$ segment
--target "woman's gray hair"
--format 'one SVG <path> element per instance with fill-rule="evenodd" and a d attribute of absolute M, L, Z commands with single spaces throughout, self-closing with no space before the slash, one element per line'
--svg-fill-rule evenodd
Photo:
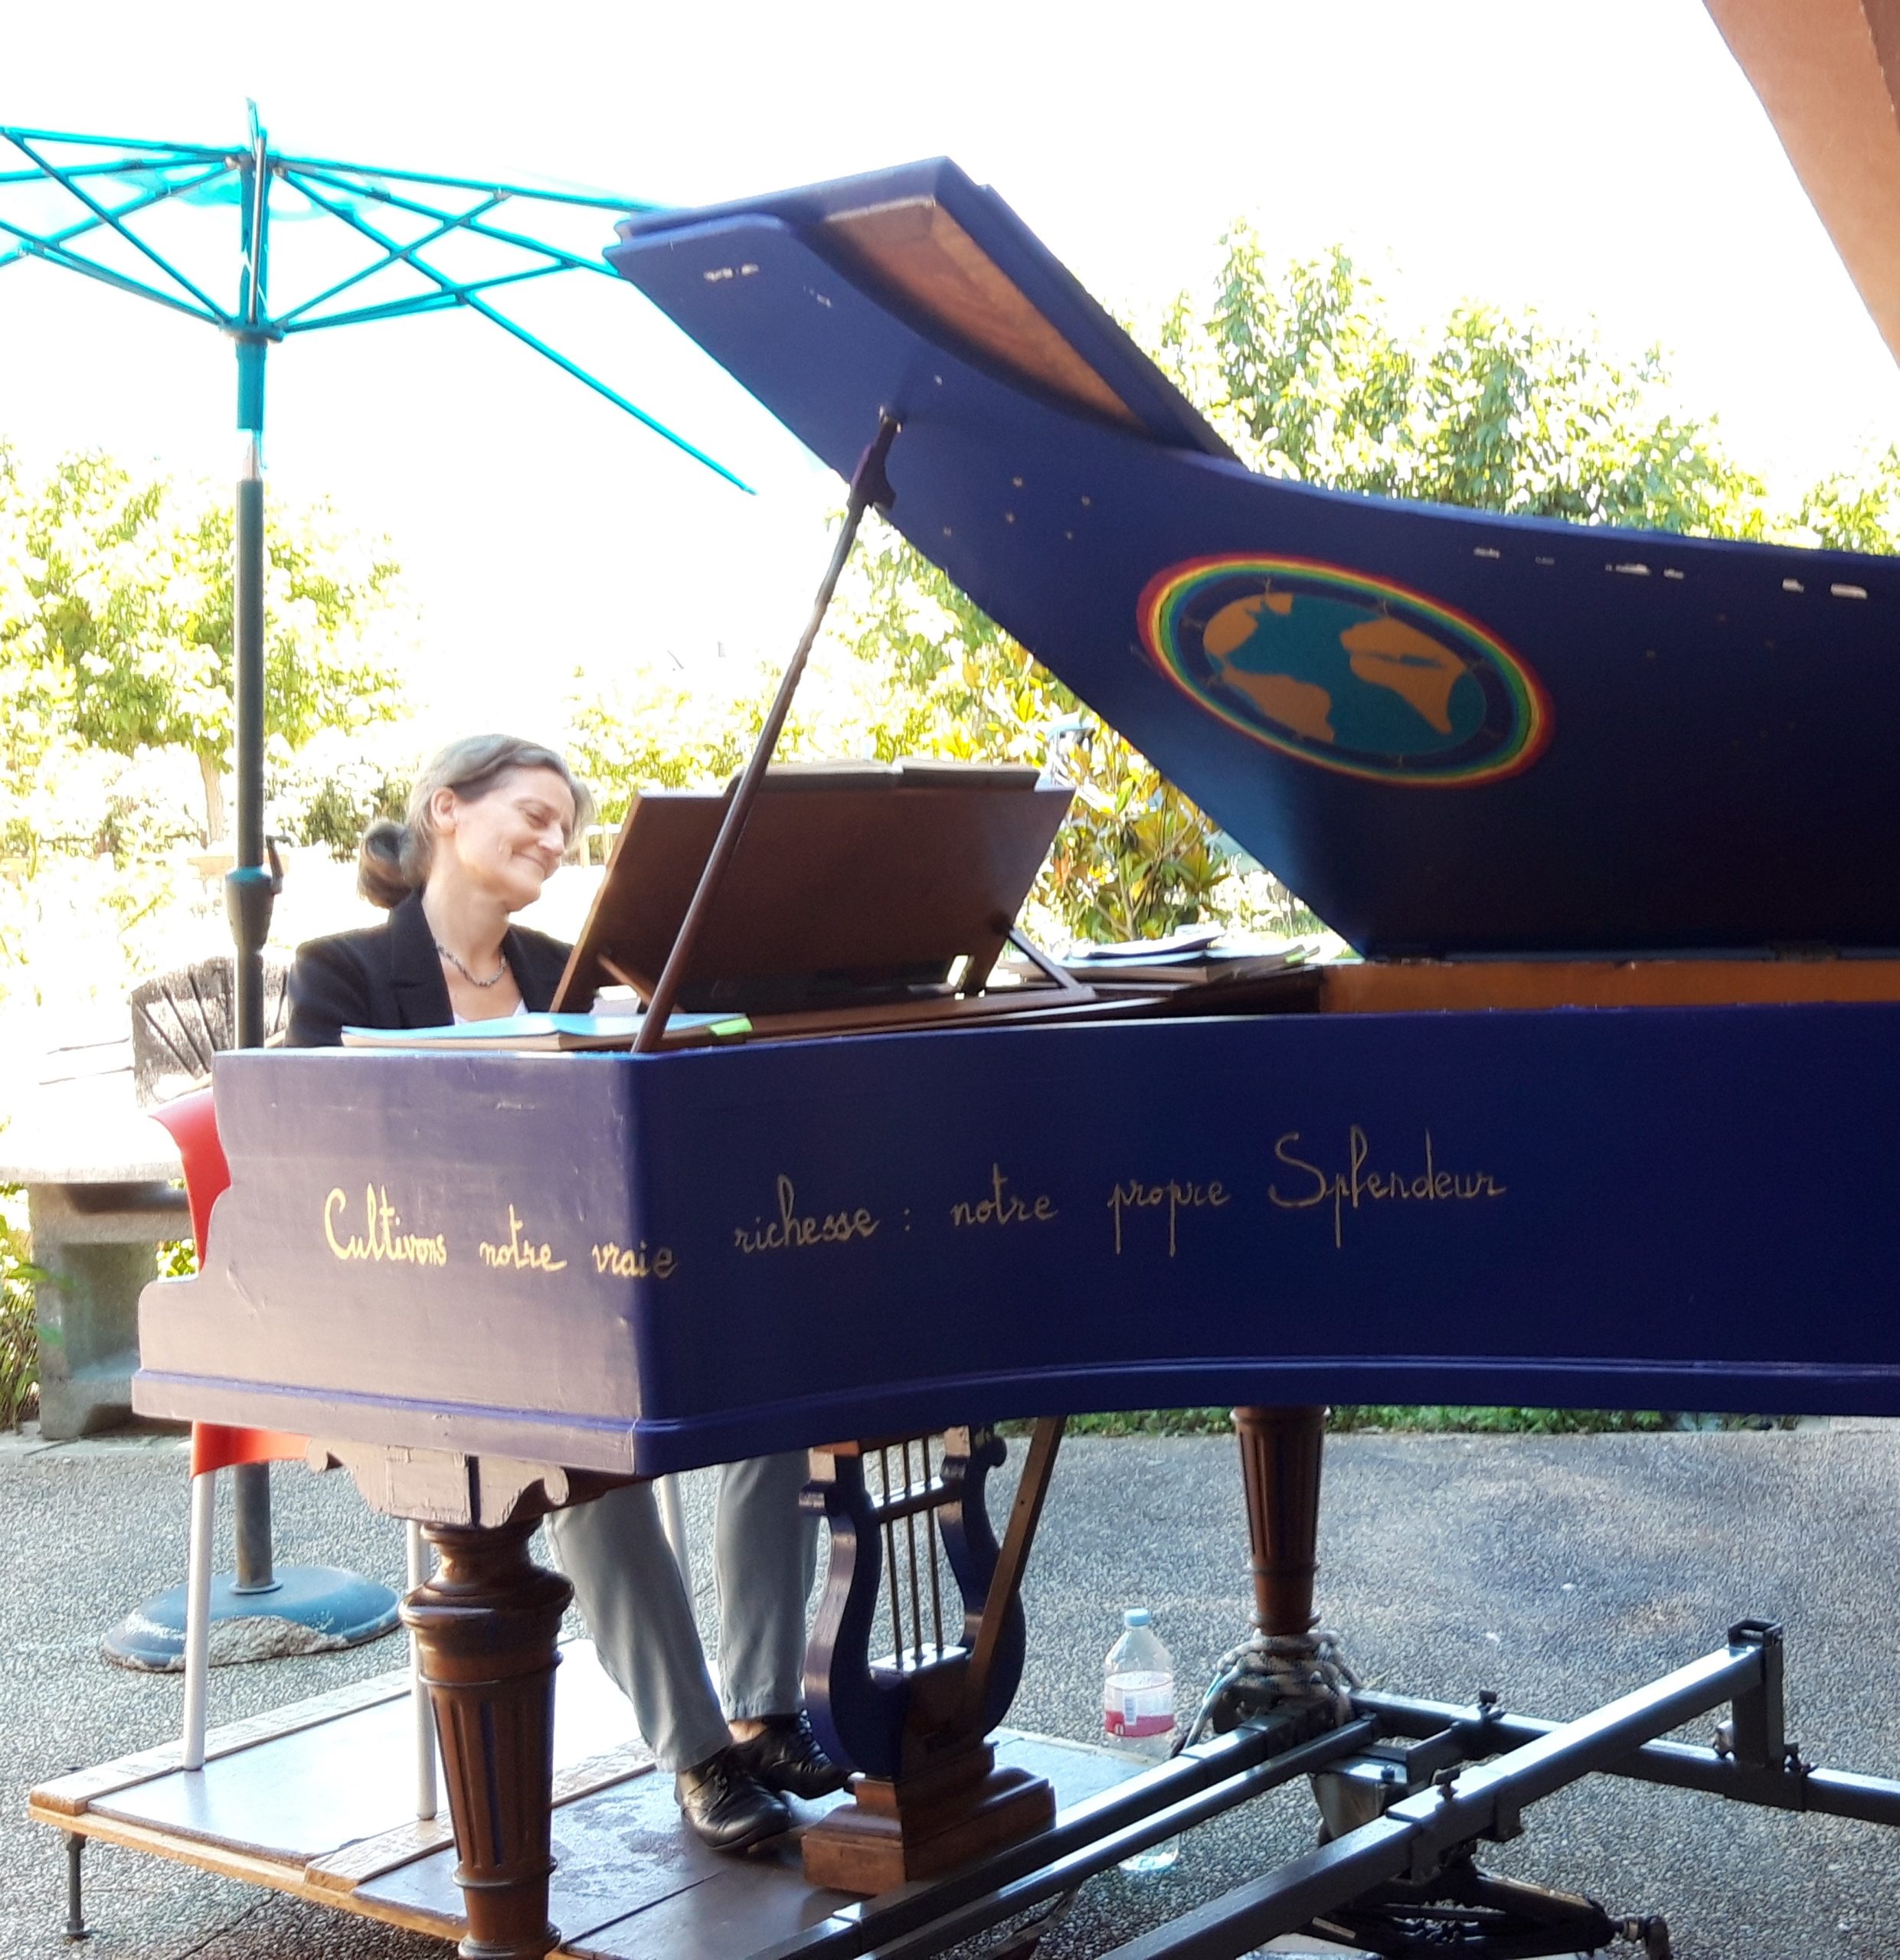
<path fill-rule="evenodd" d="M 509 773 L 521 769 L 546 769 L 557 775 L 569 789 L 576 808 L 572 839 L 594 816 L 594 799 L 558 752 L 538 743 L 500 733 L 466 737 L 443 747 L 423 768 L 410 792 L 405 821 L 380 818 L 366 831 L 359 852 L 358 889 L 365 899 L 384 909 L 392 909 L 427 880 L 437 835 L 431 805 L 436 792 L 446 788 L 466 801 L 479 801 L 496 789 Z"/>

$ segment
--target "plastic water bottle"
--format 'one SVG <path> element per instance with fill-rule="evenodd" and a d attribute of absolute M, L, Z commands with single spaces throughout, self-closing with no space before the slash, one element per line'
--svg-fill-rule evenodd
<path fill-rule="evenodd" d="M 1171 1654 L 1153 1629 L 1149 1609 L 1140 1606 L 1124 1611 L 1123 1632 L 1104 1662 L 1104 1720 L 1106 1734 L 1124 1752 L 1150 1763 L 1166 1759 L 1172 1750 L 1176 1724 L 1174 1668 Z M 1179 1840 L 1177 1836 L 1157 1844 L 1121 1862 L 1122 1870 L 1135 1874 L 1157 1873 L 1171 1867 L 1179 1857 Z"/>

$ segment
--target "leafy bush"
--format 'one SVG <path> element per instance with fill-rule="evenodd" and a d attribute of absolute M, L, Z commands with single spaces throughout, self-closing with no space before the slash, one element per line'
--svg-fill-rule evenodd
<path fill-rule="evenodd" d="M 270 824 L 274 832 L 300 845 L 325 847 L 338 862 L 353 860 L 368 824 L 381 817 L 401 818 L 406 808 L 418 763 L 405 737 L 373 744 L 360 734 L 320 736 L 293 756 L 282 743 L 272 743 L 266 784 Z"/>
<path fill-rule="evenodd" d="M 1339 1405 L 1330 1410 L 1329 1432 L 1381 1432 L 1547 1435 L 1663 1431 L 1677 1429 L 1758 1429 L 1792 1426 L 1795 1419 L 1741 1415 L 1708 1418 L 1673 1412 L 1432 1405 Z M 1109 1436 L 1227 1435 L 1232 1431 L 1230 1409 L 1221 1406 L 1087 1414 L 1070 1419 L 1069 1433 Z M 1001 1426 L 1006 1434 L 1027 1434 L 1031 1424 L 1014 1422 Z"/>
<path fill-rule="evenodd" d="M 189 1239 L 160 1243 L 156 1251 L 156 1276 L 160 1279 L 181 1279 L 192 1277 L 198 1269 L 195 1244 Z"/>
<path fill-rule="evenodd" d="M 37 1336 L 32 1285 L 11 1273 L 0 1280 L 0 1428 L 15 1428 L 37 1412 L 38 1398 Z"/>
<path fill-rule="evenodd" d="M 410 784 L 368 767 L 360 772 L 336 772 L 321 780 L 289 832 L 298 844 L 326 846 L 339 862 L 352 858 L 369 824 L 381 818 L 400 818 L 406 808 Z"/>
<path fill-rule="evenodd" d="M 193 807 L 192 789 L 197 786 L 198 772 L 178 753 L 142 750 L 128 760 L 92 751 L 83 760 L 103 777 L 96 790 L 76 798 L 82 808 L 98 807 L 102 812 L 88 841 L 90 855 L 109 857 L 119 871 L 165 856 L 181 844 L 201 848 L 204 840 L 202 821 Z M 69 779 L 63 786 L 69 797 L 80 786 Z"/>
<path fill-rule="evenodd" d="M 46 1277 L 28 1257 L 28 1240 L 24 1223 L 24 1195 L 21 1186 L 0 1186 L 0 1428 L 15 1427 L 38 1410 L 38 1341 L 34 1288 Z"/>
<path fill-rule="evenodd" d="M 1657 1431 L 1674 1426 L 1673 1417 L 1666 1412 L 1434 1405 L 1412 1406 L 1336 1406 L 1332 1411 L 1329 1427 L 1335 1433 L 1361 1430 L 1397 1430 L 1433 1432 L 1558 1434 L 1584 1432 Z"/>

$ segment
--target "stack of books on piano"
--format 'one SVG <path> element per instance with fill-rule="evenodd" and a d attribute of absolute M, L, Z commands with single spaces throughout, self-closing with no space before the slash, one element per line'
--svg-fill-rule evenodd
<path fill-rule="evenodd" d="M 391 1030 L 346 1027 L 342 1031 L 343 1046 L 384 1050 L 553 1052 L 630 1048 L 640 1028 L 641 1015 L 625 1011 L 593 1014 L 531 1013 L 420 1029 Z M 675 1012 L 668 1021 L 668 1033 L 698 1029 L 715 1036 L 750 1033 L 751 1023 L 743 1015 Z"/>
<path fill-rule="evenodd" d="M 1270 942 L 1212 925 L 1184 928 L 1164 938 L 1075 946 L 1064 956 L 1061 963 L 1068 972 L 1093 986 L 1137 985 L 1148 988 L 1255 980 L 1306 965 L 1321 952 L 1320 941 Z"/>

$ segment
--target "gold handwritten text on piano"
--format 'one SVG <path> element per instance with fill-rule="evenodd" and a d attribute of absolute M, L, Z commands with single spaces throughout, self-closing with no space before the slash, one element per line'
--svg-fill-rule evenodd
<path fill-rule="evenodd" d="M 1346 1213 L 1378 1204 L 1486 1200 L 1502 1197 L 1508 1189 L 1487 1171 L 1456 1172 L 1437 1168 L 1431 1132 L 1424 1132 L 1423 1168 L 1416 1171 L 1369 1169 L 1371 1147 L 1365 1130 L 1354 1124 L 1348 1130 L 1346 1169 L 1330 1172 L 1297 1154 L 1295 1146 L 1303 1147 L 1300 1132 L 1287 1132 L 1276 1142 L 1275 1154 L 1280 1162 L 1310 1181 L 1310 1188 L 1282 1193 L 1277 1183 L 1269 1184 L 1267 1195 L 1274 1207 L 1284 1210 L 1303 1210 L 1331 1204 L 1336 1248 L 1342 1246 Z"/>
<path fill-rule="evenodd" d="M 364 1197 L 364 1231 L 361 1236 L 348 1229 L 349 1199 L 340 1187 L 330 1190 L 323 1206 L 323 1231 L 331 1252 L 338 1260 L 388 1262 L 439 1266 L 448 1263 L 444 1234 L 419 1234 L 402 1231 L 401 1216 L 388 1199 L 386 1188 L 372 1184 L 365 1186 Z"/>
<path fill-rule="evenodd" d="M 644 1239 L 634 1247 L 624 1247 L 614 1242 L 594 1244 L 590 1252 L 597 1274 L 620 1278 L 669 1279 L 677 1269 L 677 1259 L 672 1249 L 662 1246 L 650 1250 Z"/>
<path fill-rule="evenodd" d="M 880 1221 L 863 1207 L 821 1214 L 800 1214 L 792 1178 L 781 1173 L 775 1181 L 779 1216 L 770 1223 L 756 1216 L 750 1228 L 742 1226 L 734 1228 L 734 1243 L 741 1255 L 847 1243 L 856 1238 L 869 1239 L 877 1230 Z"/>
<path fill-rule="evenodd" d="M 982 1226 L 1002 1226 L 1051 1221 L 1058 1214 L 1051 1197 L 1044 1194 L 1029 1200 L 1009 1189 L 1008 1181 L 999 1165 L 993 1163 L 989 1195 L 976 1202 L 957 1201 L 949 1207 L 952 1229 Z"/>
<path fill-rule="evenodd" d="M 1176 1256 L 1179 1221 L 1182 1212 L 1225 1207 L 1232 1199 L 1219 1179 L 1201 1184 L 1172 1179 L 1156 1184 L 1136 1179 L 1117 1184 L 1107 1201 L 1114 1225 L 1114 1250 L 1118 1257 L 1123 1250 L 1125 1215 L 1134 1212 L 1166 1208 L 1168 1257 Z"/>
<path fill-rule="evenodd" d="M 511 1202 L 508 1210 L 509 1238 L 505 1243 L 479 1242 L 477 1252 L 486 1265 L 493 1269 L 554 1273 L 566 1269 L 567 1260 L 554 1258 L 551 1244 L 544 1241 L 538 1246 L 524 1234 L 524 1224 Z"/>

